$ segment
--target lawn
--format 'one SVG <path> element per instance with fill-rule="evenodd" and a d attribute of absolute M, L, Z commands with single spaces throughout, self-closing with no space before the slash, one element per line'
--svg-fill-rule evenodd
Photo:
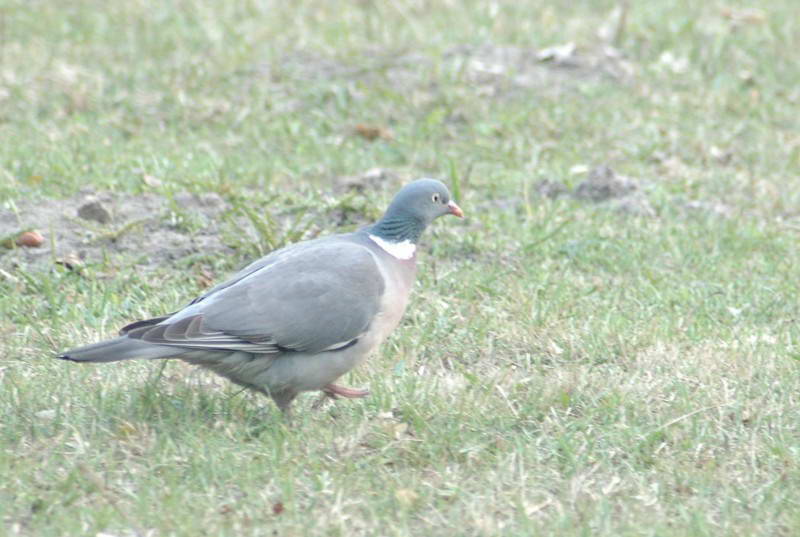
<path fill-rule="evenodd" d="M 9 536 L 324 535 L 792 536 L 800 534 L 800 277 L 800 61 L 800 19 L 796 1 L 701 3 L 683 0 L 619 3 L 608 1 L 237 1 L 6 2 L 0 11 L 0 534 Z M 346 377 L 347 385 L 370 388 L 372 396 L 311 409 L 314 393 L 299 398 L 289 425 L 270 401 L 180 362 L 73 364 L 52 359 L 60 350 L 109 337 L 130 321 L 173 311 L 248 261 L 286 243 L 356 228 L 377 218 L 400 185 L 422 175 L 447 181 L 467 218 L 438 220 L 425 236 L 416 291 L 403 323 L 375 357 Z M 110 212 L 109 222 L 80 218 L 77 210 L 94 199 Z M 12 247 L 20 231 L 38 229 L 45 241 L 39 248 Z"/>

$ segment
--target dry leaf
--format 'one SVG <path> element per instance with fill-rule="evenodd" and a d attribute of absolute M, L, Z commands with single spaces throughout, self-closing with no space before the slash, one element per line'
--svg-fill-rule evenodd
<path fill-rule="evenodd" d="M 357 124 L 354 129 L 356 134 L 370 141 L 373 141 L 379 138 L 386 140 L 393 140 L 393 135 L 389 129 L 381 126 L 364 124 Z"/>
<path fill-rule="evenodd" d="M 231 506 L 227 504 L 223 504 L 218 510 L 219 514 L 223 515 L 227 515 L 232 513 L 235 511 L 234 510 Z"/>
<path fill-rule="evenodd" d="M 213 284 L 214 280 L 214 276 L 208 269 L 202 268 L 196 277 L 196 281 L 198 285 L 202 288 L 208 288 Z"/>
<path fill-rule="evenodd" d="M 79 256 L 75 252 L 71 252 L 61 258 L 56 259 L 55 263 L 62 265 L 69 270 L 76 271 L 80 271 L 83 265 L 83 263 Z"/>
<path fill-rule="evenodd" d="M 143 182 L 148 186 L 152 188 L 157 188 L 163 185 L 162 181 L 157 178 L 153 176 L 148 174 L 144 174 L 142 178 Z"/>
<path fill-rule="evenodd" d="M 277 502 L 273 504 L 272 509 L 273 515 L 279 515 L 284 512 L 285 508 L 283 503 L 281 502 Z"/>
<path fill-rule="evenodd" d="M 419 499 L 419 495 L 414 490 L 408 489 L 399 489 L 395 491 L 395 496 L 398 502 L 402 505 L 406 507 L 410 507 Z"/>
<path fill-rule="evenodd" d="M 117 436 L 125 438 L 133 436 L 138 433 L 136 426 L 127 421 L 122 420 L 117 426 L 116 430 Z"/>
<path fill-rule="evenodd" d="M 408 428 L 409 428 L 408 424 L 404 422 L 399 422 L 401 423 L 396 423 L 392 425 L 391 429 L 392 431 L 392 435 L 395 440 L 398 440 L 408 433 Z"/>
<path fill-rule="evenodd" d="M 766 20 L 766 15 L 763 10 L 756 8 L 738 8 L 730 6 L 722 6 L 720 9 L 722 16 L 730 20 L 735 23 L 763 24 Z"/>

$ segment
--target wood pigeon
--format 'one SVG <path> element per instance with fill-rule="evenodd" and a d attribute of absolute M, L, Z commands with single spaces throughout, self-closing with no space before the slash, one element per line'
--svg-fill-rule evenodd
<path fill-rule="evenodd" d="M 424 178 L 409 183 L 400 190 L 379 222 L 358 231 L 297 243 L 272 252 L 206 292 L 177 313 L 135 322 L 121 329 L 119 337 L 67 351 L 57 358 L 78 362 L 110 362 L 134 359 L 157 359 L 176 358 L 207 368 L 242 386 L 269 395 L 285 414 L 299 392 L 320 390 L 331 397 L 359 398 L 370 392 L 334 384 L 337 379 L 363 361 L 398 324 L 406 308 L 416 272 L 416 245 L 423 231 L 435 219 L 448 213 L 463 218 L 463 213 L 441 181 Z"/>

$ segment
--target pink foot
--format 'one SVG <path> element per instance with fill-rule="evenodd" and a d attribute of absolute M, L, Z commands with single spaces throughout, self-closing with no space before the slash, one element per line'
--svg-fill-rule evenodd
<path fill-rule="evenodd" d="M 313 403 L 312 408 L 316 410 L 322 407 L 326 400 L 331 399 L 335 399 L 339 396 L 347 398 L 360 398 L 368 396 L 370 394 L 369 390 L 362 390 L 344 387 L 331 383 L 322 389 L 323 394 L 318 400 Z"/>
<path fill-rule="evenodd" d="M 362 398 L 368 396 L 371 392 L 368 390 L 363 390 L 341 386 L 332 383 L 324 387 L 322 391 L 329 396 L 333 398 L 337 396 L 348 398 Z"/>

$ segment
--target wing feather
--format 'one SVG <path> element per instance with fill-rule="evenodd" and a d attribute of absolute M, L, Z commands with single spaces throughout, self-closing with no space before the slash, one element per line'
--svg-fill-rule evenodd
<path fill-rule="evenodd" d="M 268 255 L 194 301 L 187 307 L 157 324 L 142 321 L 125 327 L 127 336 L 152 343 L 194 349 L 240 350 L 257 354 L 270 354 L 289 351 L 320 352 L 340 350 L 353 344 L 366 333 L 378 312 L 385 285 L 374 255 L 362 243 L 336 236 L 291 246 Z"/>

